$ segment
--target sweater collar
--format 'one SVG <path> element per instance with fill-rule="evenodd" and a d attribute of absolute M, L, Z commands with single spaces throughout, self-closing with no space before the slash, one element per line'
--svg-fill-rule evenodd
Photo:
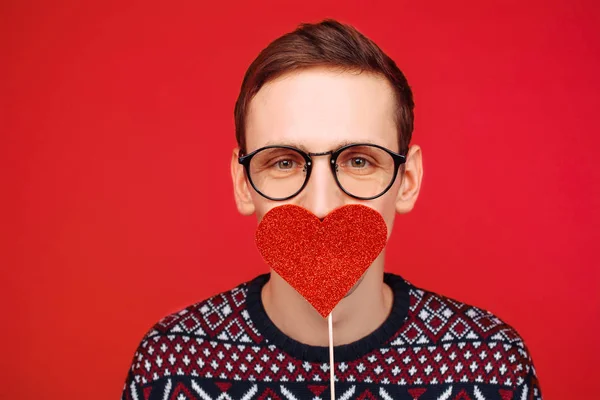
<path fill-rule="evenodd" d="M 397 274 L 384 273 L 384 282 L 389 285 L 393 292 L 394 298 L 391 312 L 383 323 L 370 334 L 354 342 L 334 347 L 334 357 L 336 361 L 351 361 L 360 358 L 369 353 L 382 347 L 395 336 L 405 322 L 408 313 L 410 284 Z M 324 363 L 329 361 L 329 349 L 325 346 L 313 346 L 301 343 L 284 334 L 271 320 L 265 311 L 261 296 L 262 288 L 270 278 L 270 274 L 262 274 L 249 282 L 247 297 L 247 310 L 256 329 L 267 341 L 291 356 L 303 361 Z"/>

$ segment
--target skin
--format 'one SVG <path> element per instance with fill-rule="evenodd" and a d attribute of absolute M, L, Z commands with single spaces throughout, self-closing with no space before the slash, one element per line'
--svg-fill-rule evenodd
<path fill-rule="evenodd" d="M 250 103 L 247 117 L 246 138 L 248 152 L 270 144 L 290 144 L 310 152 L 322 152 L 336 149 L 346 142 L 372 142 L 398 152 L 398 134 L 394 119 L 395 100 L 392 88 L 385 78 L 371 73 L 343 72 L 325 68 L 312 68 L 286 74 L 264 85 Z M 389 240 L 396 213 L 402 214 L 411 211 L 418 197 L 423 174 L 421 150 L 416 144 L 409 148 L 404 174 L 398 176 L 390 190 L 377 199 L 366 201 L 357 200 L 343 193 L 336 184 L 329 167 L 329 157 L 314 157 L 313 171 L 306 187 L 299 195 L 286 201 L 271 201 L 258 194 L 249 183 L 242 167 L 238 162 L 239 148 L 232 150 L 231 171 L 237 208 L 242 215 L 256 214 L 258 222 L 270 209 L 285 204 L 294 204 L 306 208 L 321 219 L 338 207 L 349 204 L 362 204 L 378 211 L 386 222 Z M 383 282 L 385 248 L 355 286 L 333 311 L 334 345 L 351 343 L 369 334 L 379 327 L 389 315 L 393 302 L 392 290 Z M 282 332 L 300 342 L 315 346 L 328 346 L 327 321 L 272 269 L 271 278 L 264 287 L 261 295 L 267 315 Z"/>

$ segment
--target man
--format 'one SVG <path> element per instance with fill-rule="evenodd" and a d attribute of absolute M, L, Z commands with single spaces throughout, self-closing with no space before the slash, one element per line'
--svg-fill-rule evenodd
<path fill-rule="evenodd" d="M 411 90 L 401 70 L 376 45 L 353 28 L 328 19 L 318 24 L 306 24 L 276 40 L 260 53 L 246 73 L 235 109 L 237 147 L 232 154 L 231 171 L 237 208 L 242 215 L 256 214 L 259 222 L 268 211 L 287 203 L 305 208 L 322 220 L 341 205 L 361 204 L 378 211 L 391 233 L 395 215 L 410 212 L 418 196 L 422 177 L 421 148 L 410 143 L 413 126 L 413 103 Z M 542 399 L 533 363 L 524 343 L 514 329 L 489 312 L 419 288 L 399 276 L 384 273 L 385 249 L 333 311 L 335 390 L 339 399 Z M 328 322 L 285 280 L 273 270 L 269 273 L 163 319 L 144 337 L 135 355 L 123 392 L 123 399 L 329 399 Z M 354 180 L 347 178 L 349 171 L 367 171 L 374 171 Z"/>

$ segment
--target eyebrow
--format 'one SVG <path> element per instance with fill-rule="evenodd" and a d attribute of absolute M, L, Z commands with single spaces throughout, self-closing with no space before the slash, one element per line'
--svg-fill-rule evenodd
<path fill-rule="evenodd" d="M 301 150 L 308 153 L 308 149 L 302 144 L 298 142 L 290 141 L 269 141 L 261 147 L 272 146 L 290 146 Z M 369 140 L 344 140 L 340 142 L 336 143 L 336 144 L 332 149 L 326 150 L 321 151 L 333 151 L 338 149 L 347 145 L 360 143 L 371 144 L 379 144 Z"/>

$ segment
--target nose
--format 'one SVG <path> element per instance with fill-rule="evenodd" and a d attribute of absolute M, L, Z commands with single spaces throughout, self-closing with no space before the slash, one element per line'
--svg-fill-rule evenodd
<path fill-rule="evenodd" d="M 343 205 L 344 199 L 344 194 L 339 188 L 336 183 L 329 164 L 329 157 L 313 157 L 313 165 L 310 178 L 302 193 L 300 200 L 302 206 L 310 211 L 322 221 L 331 211 Z"/>

